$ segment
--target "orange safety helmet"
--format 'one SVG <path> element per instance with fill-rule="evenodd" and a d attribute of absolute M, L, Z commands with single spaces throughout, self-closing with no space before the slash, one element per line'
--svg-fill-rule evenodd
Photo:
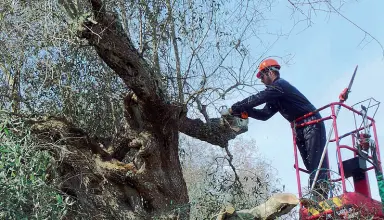
<path fill-rule="evenodd" d="M 277 61 L 273 59 L 265 59 L 267 60 L 263 60 L 260 64 L 258 68 L 259 70 L 256 76 L 258 78 L 262 77 L 261 76 L 261 72 L 265 69 L 267 68 L 270 69 L 274 70 L 275 69 L 280 70 L 281 67 Z"/>

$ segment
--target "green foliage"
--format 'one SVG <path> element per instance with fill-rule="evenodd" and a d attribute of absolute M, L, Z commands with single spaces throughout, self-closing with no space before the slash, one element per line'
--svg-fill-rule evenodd
<path fill-rule="evenodd" d="M 90 135 L 107 136 L 112 136 L 120 126 L 123 117 L 122 108 L 122 97 L 127 90 L 121 81 L 99 57 L 93 48 L 81 46 L 84 42 L 79 40 L 76 36 L 76 30 L 74 26 L 81 25 L 74 20 L 70 20 L 67 14 L 61 10 L 62 6 L 56 1 L 34 1 L 24 4 L 22 2 L 5 0 L 0 5 L 0 41 L 5 46 L 0 48 L 0 108 L 23 114 L 44 115 L 58 115 L 63 116 L 78 126 L 88 131 Z M 17 101 L 19 107 L 17 111 L 10 106 Z M 80 19 L 87 14 L 80 14 Z M 80 9 L 75 11 L 83 13 Z"/>
<path fill-rule="evenodd" d="M 47 170 L 55 163 L 48 151 L 40 149 L 41 146 L 34 144 L 29 134 L 20 121 L 12 121 L 0 113 L 0 208 L 0 219 L 58 219 L 66 213 L 68 199 L 65 199 L 52 185 L 47 183 L 53 174 Z"/>

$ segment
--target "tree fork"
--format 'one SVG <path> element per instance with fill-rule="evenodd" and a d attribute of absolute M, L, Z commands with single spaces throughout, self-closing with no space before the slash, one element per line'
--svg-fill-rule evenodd
<path fill-rule="evenodd" d="M 85 38 L 95 49 L 100 57 L 123 81 L 131 91 L 124 100 L 125 112 L 129 128 L 125 134 L 129 140 L 136 139 L 136 152 L 131 161 L 138 171 L 129 175 L 135 178 L 135 187 L 141 196 L 147 201 L 146 210 L 151 213 L 164 213 L 174 212 L 188 219 L 189 212 L 189 202 L 186 184 L 184 180 L 178 153 L 179 131 L 191 136 L 215 145 L 226 147 L 229 140 L 235 138 L 238 133 L 233 132 L 229 127 L 221 124 L 219 119 L 210 119 L 210 123 L 205 123 L 198 119 L 190 119 L 185 116 L 185 106 L 170 102 L 163 88 L 160 74 L 154 71 L 134 47 L 129 37 L 124 32 L 113 15 L 106 13 L 102 0 L 91 0 L 94 17 L 94 20 L 89 19 L 83 23 L 83 28 L 79 36 Z M 122 150 L 117 156 L 121 159 L 131 150 Z"/>
<path fill-rule="evenodd" d="M 86 38 L 90 44 L 94 46 L 99 56 L 103 59 L 106 64 L 114 70 L 128 87 L 136 94 L 138 98 L 145 101 L 146 107 L 163 105 L 165 104 L 166 97 L 160 75 L 151 69 L 149 65 L 134 46 L 129 37 L 124 33 L 117 20 L 112 14 L 107 14 L 101 0 L 91 0 L 95 21 L 87 21 L 83 23 L 83 28 L 79 34 L 81 38 Z"/>

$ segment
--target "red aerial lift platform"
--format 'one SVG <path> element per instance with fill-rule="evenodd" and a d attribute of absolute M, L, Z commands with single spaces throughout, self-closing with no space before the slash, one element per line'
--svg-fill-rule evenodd
<path fill-rule="evenodd" d="M 367 107 L 361 105 L 362 110 L 358 111 L 352 107 L 347 105 L 341 101 L 329 104 L 315 111 L 298 118 L 292 125 L 295 165 L 299 197 L 301 201 L 300 206 L 300 219 L 384 219 L 383 208 L 382 202 L 372 199 L 370 186 L 367 172 L 374 170 L 379 188 L 380 197 L 383 199 L 384 193 L 384 182 L 383 180 L 379 146 L 374 118 L 367 115 Z M 331 187 L 329 199 L 325 199 L 321 201 L 312 201 L 308 198 L 304 198 L 301 185 L 300 173 L 303 172 L 309 174 L 307 170 L 299 167 L 295 134 L 294 129 L 303 126 L 320 122 L 332 119 L 332 130 L 329 134 L 325 151 L 328 152 L 327 144 L 332 143 L 336 144 L 336 149 L 330 148 L 336 151 L 338 171 L 331 171 L 338 174 L 338 178 L 332 179 L 330 174 L 332 172 L 328 170 L 329 183 Z M 362 125 L 358 126 L 351 131 L 339 136 L 337 117 L 338 113 L 341 108 L 351 112 L 362 119 Z M 330 108 L 331 112 L 330 115 L 317 120 L 307 122 L 299 124 L 296 123 L 316 113 Z M 346 179 L 351 177 L 352 177 L 354 192 L 348 192 L 346 188 Z M 340 140 L 345 138 L 351 138 L 350 145 L 344 145 L 340 144 Z M 340 195 L 336 195 L 332 191 L 337 184 L 341 185 Z M 353 157 L 347 159 L 346 157 L 341 155 L 346 151 L 353 152 Z M 371 98 L 364 101 L 376 101 L 375 105 L 369 105 L 368 108 L 379 105 L 379 102 Z M 327 158 L 329 154 L 323 154 Z M 333 131 L 334 135 L 331 135 Z"/>

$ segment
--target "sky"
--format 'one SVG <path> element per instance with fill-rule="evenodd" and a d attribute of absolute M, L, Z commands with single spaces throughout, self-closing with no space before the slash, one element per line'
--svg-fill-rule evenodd
<path fill-rule="evenodd" d="M 318 13 L 316 17 L 312 17 L 312 26 L 302 31 L 306 24 L 299 26 L 287 37 L 281 38 L 269 52 L 266 56 L 292 54 L 293 58 L 288 65 L 282 64 L 281 77 L 287 80 L 296 87 L 318 108 L 331 102 L 338 101 L 338 97 L 341 91 L 348 86 L 351 76 L 357 64 L 358 70 L 349 98 L 345 104 L 352 105 L 365 99 L 373 97 L 380 102 L 384 102 L 384 93 L 379 89 L 383 86 L 384 74 L 384 56 L 383 51 L 379 44 L 369 37 L 365 38 L 372 42 L 360 44 L 366 34 L 344 18 L 335 14 L 328 17 L 326 13 Z M 278 113 L 267 121 L 261 121 L 250 119 L 248 132 L 241 137 L 254 139 L 260 152 L 278 172 L 278 176 L 285 187 L 285 192 L 297 194 L 297 186 L 295 173 L 292 135 L 289 123 Z M 361 1 L 349 1 L 341 10 L 342 14 L 372 35 L 384 44 L 384 29 L 379 27 L 384 23 L 382 12 L 384 1 L 380 0 Z M 293 21 L 288 19 L 292 13 L 288 1 L 282 0 L 272 12 L 274 19 L 269 22 L 270 26 L 278 24 L 286 31 L 292 27 Z M 354 128 L 352 113 L 342 110 L 339 115 L 339 133 L 346 133 Z M 380 149 L 383 156 L 384 135 L 384 119 L 383 110 L 379 108 L 375 116 Z M 376 181 L 372 170 L 370 176 L 372 194 L 373 198 L 379 200 Z M 331 164 L 331 169 L 337 170 L 335 162 L 335 146 L 330 143 L 329 148 Z M 302 175 L 301 183 L 306 183 L 308 176 Z M 330 112 L 322 112 L 322 116 L 328 116 Z M 346 153 L 341 155 L 346 155 L 343 159 L 351 158 Z M 329 123 L 327 123 L 327 135 L 329 130 Z M 351 144 L 350 139 L 344 143 Z M 240 101 L 246 97 L 239 97 Z M 302 158 L 298 154 L 300 163 Z"/>

